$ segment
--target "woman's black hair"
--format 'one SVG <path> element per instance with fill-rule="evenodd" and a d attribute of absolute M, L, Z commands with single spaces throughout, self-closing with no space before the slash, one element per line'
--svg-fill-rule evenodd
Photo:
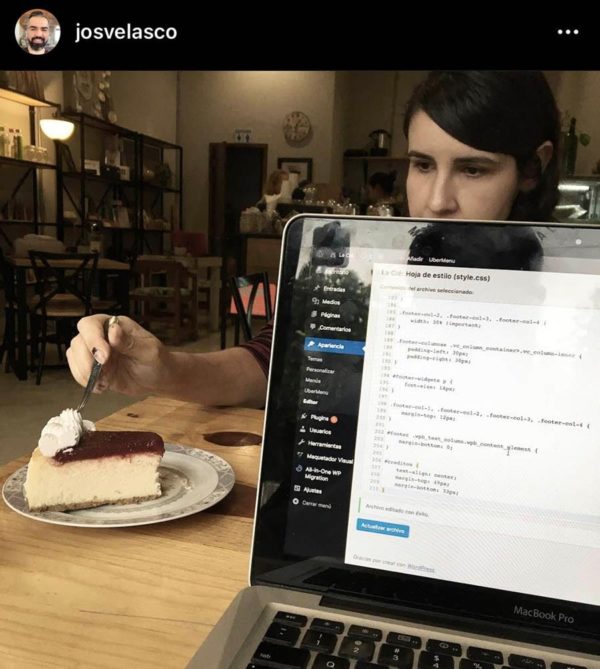
<path fill-rule="evenodd" d="M 433 71 L 414 91 L 408 103 L 404 121 L 404 133 L 407 138 L 410 123 L 415 113 L 422 110 L 443 130 L 459 141 L 478 150 L 511 155 L 515 158 L 520 176 L 538 177 L 537 185 L 531 192 L 519 192 L 509 215 L 509 220 L 550 221 L 558 199 L 558 183 L 559 179 L 558 154 L 560 131 L 560 115 L 552 92 L 542 72 L 536 71 Z M 536 149 L 546 141 L 550 141 L 554 149 L 552 157 L 543 172 Z"/>
<path fill-rule="evenodd" d="M 380 172 L 373 173 L 368 181 L 369 185 L 373 188 L 379 186 L 384 194 L 384 195 L 389 196 L 393 195 L 394 189 L 394 184 L 397 174 L 396 169 L 388 173 Z"/>

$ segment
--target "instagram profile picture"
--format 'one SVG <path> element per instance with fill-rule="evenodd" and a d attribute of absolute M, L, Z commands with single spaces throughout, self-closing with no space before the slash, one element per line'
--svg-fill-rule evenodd
<path fill-rule="evenodd" d="M 43 55 L 52 51 L 59 41 L 61 30 L 59 22 L 51 12 L 41 8 L 34 8 L 27 11 L 20 16 L 15 26 L 15 38 L 19 46 L 26 52 L 32 55 Z"/>

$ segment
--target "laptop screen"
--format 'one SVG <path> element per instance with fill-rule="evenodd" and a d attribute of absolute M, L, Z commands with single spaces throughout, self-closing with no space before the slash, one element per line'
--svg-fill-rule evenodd
<path fill-rule="evenodd" d="M 252 569 L 252 580 L 412 607 L 486 617 L 595 637 L 600 629 L 600 444 L 600 230 L 592 227 L 304 216 L 294 219 L 285 232 Z"/>

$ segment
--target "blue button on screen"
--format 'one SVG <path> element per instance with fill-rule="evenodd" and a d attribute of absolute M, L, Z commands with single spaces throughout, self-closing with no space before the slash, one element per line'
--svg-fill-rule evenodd
<path fill-rule="evenodd" d="M 361 341 L 334 339 L 327 339 L 314 337 L 305 337 L 304 350 L 307 351 L 336 354 L 340 354 L 364 356 L 365 352 L 365 342 Z"/>
<path fill-rule="evenodd" d="M 369 532 L 404 538 L 408 538 L 410 529 L 408 525 L 404 525 L 360 518 L 357 521 L 357 530 L 360 531 Z"/>

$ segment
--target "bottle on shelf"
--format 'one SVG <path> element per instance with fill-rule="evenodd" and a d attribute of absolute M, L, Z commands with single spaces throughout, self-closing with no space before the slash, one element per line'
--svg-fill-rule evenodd
<path fill-rule="evenodd" d="M 102 252 L 102 225 L 101 221 L 90 221 L 90 225 L 89 242 L 90 252 L 96 253 L 100 256 Z"/>
<path fill-rule="evenodd" d="M 4 126 L 0 126 L 0 156 L 5 157 L 9 157 L 9 138 Z"/>
<path fill-rule="evenodd" d="M 564 138 L 563 170 L 564 176 L 573 176 L 575 172 L 578 144 L 578 136 L 576 130 L 576 117 L 571 117 L 569 129 Z"/>
<path fill-rule="evenodd" d="M 9 128 L 9 156 L 7 157 L 15 158 L 16 156 L 16 151 L 15 132 L 13 128 Z"/>
<path fill-rule="evenodd" d="M 15 151 L 15 158 L 20 159 L 18 160 L 23 160 L 24 155 L 23 150 L 23 138 L 20 129 L 15 129 L 15 144 L 16 142 Z"/>

